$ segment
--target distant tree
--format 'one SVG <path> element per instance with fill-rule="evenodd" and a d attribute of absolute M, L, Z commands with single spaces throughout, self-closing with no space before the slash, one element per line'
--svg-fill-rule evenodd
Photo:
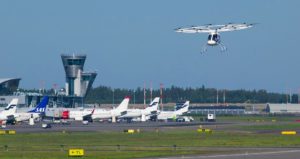
<path fill-rule="evenodd" d="M 193 103 L 216 103 L 217 97 L 217 89 L 213 88 L 206 88 L 203 84 L 201 87 L 197 87 L 193 88 L 189 87 L 184 88 L 172 85 L 170 88 L 165 88 L 163 91 L 163 101 L 164 103 L 181 101 L 185 100 L 189 100 Z M 130 96 L 132 104 L 135 96 L 135 102 L 140 104 L 144 102 L 144 95 L 143 88 L 139 87 L 135 89 L 113 88 L 106 86 L 99 86 L 92 89 L 87 95 L 85 101 L 87 103 L 100 103 L 98 104 L 107 103 L 113 103 L 118 104 L 123 100 L 125 96 Z M 260 90 L 248 90 L 241 89 L 237 90 L 226 90 L 226 103 L 286 103 L 289 98 L 286 94 L 270 92 L 262 89 Z M 293 94 L 290 102 L 294 103 L 298 103 L 298 95 Z M 160 89 L 153 89 L 153 97 L 160 96 Z M 219 102 L 222 103 L 223 94 L 224 90 L 218 90 L 219 96 Z M 150 101 L 150 89 L 146 89 L 146 94 L 147 98 L 146 102 L 149 103 Z M 54 94 L 54 89 L 43 91 L 43 94 L 47 94 L 49 95 Z M 20 91 L 25 92 L 39 92 L 41 91 L 36 89 L 30 90 L 20 89 Z"/>

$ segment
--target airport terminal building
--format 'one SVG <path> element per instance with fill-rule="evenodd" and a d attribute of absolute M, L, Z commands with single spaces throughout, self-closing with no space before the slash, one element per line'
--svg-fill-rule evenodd
<path fill-rule="evenodd" d="M 15 92 L 18 89 L 20 80 L 22 79 L 20 78 L 0 78 L 0 94 L 6 94 L 11 92 Z"/>
<path fill-rule="evenodd" d="M 19 85 L 21 78 L 1 78 L 0 81 L 0 105 L 8 104 L 15 96 L 16 95 L 11 95 L 18 90 Z M 20 98 L 19 100 L 21 103 L 25 103 L 24 98 Z"/>

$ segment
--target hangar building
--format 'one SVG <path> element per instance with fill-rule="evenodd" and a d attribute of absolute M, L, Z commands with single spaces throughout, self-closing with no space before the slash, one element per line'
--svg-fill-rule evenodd
<path fill-rule="evenodd" d="M 211 114 L 234 115 L 246 114 L 245 113 L 245 107 L 241 106 L 193 106 L 189 108 L 189 112 L 193 114 L 203 114 L 201 115 Z"/>
<path fill-rule="evenodd" d="M 266 108 L 266 112 L 268 113 L 279 114 L 285 114 L 296 113 L 300 113 L 300 104 L 293 104 L 289 103 L 279 104 L 270 104 L 268 103 Z"/>

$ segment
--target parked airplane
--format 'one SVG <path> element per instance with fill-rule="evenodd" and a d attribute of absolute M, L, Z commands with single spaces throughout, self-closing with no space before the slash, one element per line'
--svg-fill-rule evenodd
<path fill-rule="evenodd" d="M 171 119 L 175 119 L 179 116 L 186 112 L 188 112 L 189 104 L 191 102 L 187 101 L 186 101 L 180 109 L 173 111 L 160 111 L 157 116 L 157 120 L 164 120 Z"/>
<path fill-rule="evenodd" d="M 125 98 L 118 107 L 115 108 L 110 110 L 100 109 L 95 109 L 95 110 L 92 115 L 93 116 L 91 116 L 93 120 L 98 119 L 112 119 L 113 122 L 115 122 L 116 118 L 127 113 L 125 112 L 127 111 L 130 98 L 129 97 L 125 97 Z"/>
<path fill-rule="evenodd" d="M 4 110 L 0 112 L 0 121 L 4 121 L 4 124 L 7 120 L 12 119 L 14 119 L 14 115 L 16 111 L 18 103 L 18 98 L 13 98 L 15 99 L 12 99 L 10 103 L 8 105 Z"/>
<path fill-rule="evenodd" d="M 27 112 L 15 112 L 14 115 L 16 121 L 18 122 L 22 121 L 26 121 L 30 119 L 31 118 L 36 119 L 40 117 L 45 114 L 46 107 L 48 103 L 49 99 L 48 95 L 47 97 L 46 95 L 42 100 L 34 109 Z"/>
<path fill-rule="evenodd" d="M 120 117 L 120 118 L 124 118 L 127 119 L 132 120 L 133 118 L 138 119 L 141 121 L 145 121 L 149 119 L 150 119 L 151 115 L 156 115 L 158 110 L 159 99 L 161 98 L 157 97 L 149 104 L 149 106 L 144 109 L 127 109 L 127 113 L 121 116 Z"/>

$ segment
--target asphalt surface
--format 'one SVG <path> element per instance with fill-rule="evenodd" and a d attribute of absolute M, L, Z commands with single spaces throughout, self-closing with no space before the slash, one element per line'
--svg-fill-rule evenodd
<path fill-rule="evenodd" d="M 176 128 L 177 129 L 194 129 L 199 128 L 200 125 L 211 125 L 209 126 L 219 125 L 230 124 L 228 123 L 221 123 L 199 122 L 191 122 L 187 123 L 181 122 L 138 122 L 128 123 L 124 122 L 120 123 L 108 123 L 104 122 L 104 123 L 97 122 L 89 123 L 85 126 L 82 122 L 72 121 L 74 122 L 62 123 L 51 123 L 51 128 L 42 128 L 42 123 L 36 123 L 36 124 L 32 126 L 27 123 L 23 123 L 15 125 L 7 125 L 7 127 L 3 130 L 15 130 L 19 133 L 42 132 L 58 132 L 62 131 L 79 132 L 83 132 L 88 131 L 93 132 L 104 132 L 117 131 L 119 132 L 128 129 L 139 129 L 143 131 L 154 131 L 158 130 L 158 129 L 162 131 Z"/>
<path fill-rule="evenodd" d="M 152 158 L 146 158 L 149 159 L 201 159 L 203 158 L 208 159 L 212 158 L 213 159 L 295 159 L 299 158 L 300 154 L 300 149 L 279 148 L 270 149 L 266 148 L 268 149 L 260 149 L 256 150 L 259 152 L 250 152 L 248 151 L 253 151 L 253 149 L 246 150 L 242 150 L 246 152 L 240 153 L 227 154 L 209 155 L 203 155 L 185 156 L 168 157 Z M 225 148 L 222 150 L 226 150 Z M 238 149 L 239 148 L 235 149 L 238 150 Z"/>

